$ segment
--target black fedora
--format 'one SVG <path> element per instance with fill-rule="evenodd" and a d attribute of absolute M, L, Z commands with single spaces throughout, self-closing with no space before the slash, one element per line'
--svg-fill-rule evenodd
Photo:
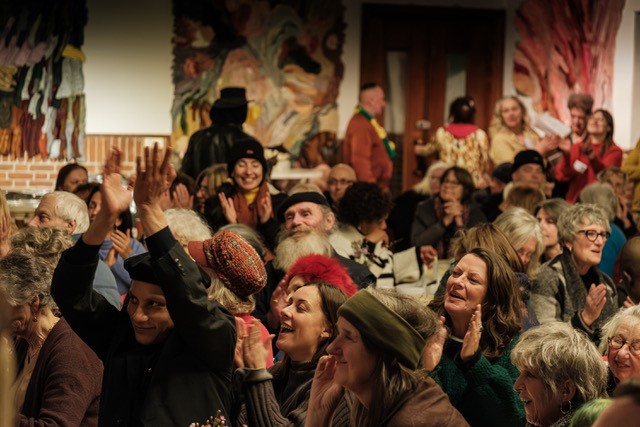
<path fill-rule="evenodd" d="M 248 102 L 246 98 L 246 92 L 245 88 L 239 87 L 228 87 L 220 90 L 220 97 L 215 101 L 212 107 L 214 109 L 225 109 L 242 107 L 246 106 Z"/>

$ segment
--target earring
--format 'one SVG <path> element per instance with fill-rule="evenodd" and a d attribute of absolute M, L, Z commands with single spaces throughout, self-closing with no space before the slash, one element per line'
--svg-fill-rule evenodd
<path fill-rule="evenodd" d="M 568 409 L 565 409 L 565 403 L 561 403 L 560 410 L 563 415 L 565 415 L 570 412 L 571 412 L 572 408 L 572 402 L 569 400 L 567 401 L 568 405 Z"/>

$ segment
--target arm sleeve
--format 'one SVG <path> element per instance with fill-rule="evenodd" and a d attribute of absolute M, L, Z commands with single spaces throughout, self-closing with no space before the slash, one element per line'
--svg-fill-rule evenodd
<path fill-rule="evenodd" d="M 533 290 L 531 291 L 529 304 L 535 313 L 540 323 L 541 324 L 553 321 L 562 321 L 561 307 L 557 297 L 560 279 L 558 277 L 556 272 L 549 267 L 543 266 L 540 270 L 534 282 Z"/>
<path fill-rule="evenodd" d="M 146 239 L 152 263 L 156 270 L 158 279 L 166 297 L 168 309 L 177 331 L 197 355 L 215 372 L 228 370 L 232 367 L 236 337 L 235 322 L 232 315 L 220 305 L 208 300 L 206 287 L 210 282 L 209 277 L 196 264 L 173 237 L 167 226 Z"/>
<path fill-rule="evenodd" d="M 556 180 L 564 182 L 570 181 L 576 172 L 573 168 L 572 164 L 577 158 L 577 154 L 581 143 L 572 144 L 569 154 L 563 154 L 560 158 L 559 162 L 555 166 L 554 172 Z"/>
<path fill-rule="evenodd" d="M 604 153 L 603 157 L 600 159 L 596 156 L 592 159 L 590 159 L 591 166 L 592 166 L 596 174 L 608 167 L 617 166 L 615 167 L 620 167 L 622 163 L 622 159 L 623 155 L 622 150 L 614 144 L 608 151 Z"/>
<path fill-rule="evenodd" d="M 373 142 L 370 134 L 367 129 L 361 126 L 357 126 L 351 136 L 351 141 L 350 148 L 352 152 L 350 156 L 351 161 L 351 165 L 355 170 L 358 181 L 371 182 L 376 183 L 376 178 L 373 173 L 371 161 Z"/>
<path fill-rule="evenodd" d="M 513 385 L 519 374 L 518 370 L 512 365 L 509 359 L 511 350 L 517 340 L 513 339 L 509 347 L 493 365 L 485 356 L 481 355 L 477 360 L 465 373 L 467 379 L 469 390 L 468 396 L 473 396 L 477 399 L 476 404 L 488 413 L 494 414 L 496 425 L 522 425 L 525 417 L 523 405 L 518 395 L 513 389 Z"/>
<path fill-rule="evenodd" d="M 236 371 L 236 375 L 239 376 L 241 381 L 245 400 L 245 407 L 244 407 L 247 424 L 251 426 L 258 427 L 293 426 L 294 425 L 286 416 L 281 413 L 280 406 L 276 398 L 271 380 L 273 376 L 265 369 L 248 369 L 244 368 Z M 308 402 L 308 398 L 304 403 Z"/>
<path fill-rule="evenodd" d="M 622 165 L 622 171 L 626 172 L 630 180 L 640 180 L 640 145 L 639 145 L 631 151 L 628 154 Z"/>
<path fill-rule="evenodd" d="M 84 243 L 81 237 L 73 247 L 63 252 L 52 278 L 51 293 L 62 314 L 77 335 L 100 357 L 103 361 L 115 330 L 114 326 L 118 321 L 120 312 L 114 307 L 101 295 L 92 289 L 92 283 L 99 260 L 98 256 L 99 246 L 91 246 Z"/>
<path fill-rule="evenodd" d="M 93 403 L 97 410 L 97 400 L 99 399 L 102 381 L 102 366 L 95 357 L 91 357 L 89 349 L 75 348 L 71 347 L 53 352 L 46 360 L 46 382 L 40 402 L 40 411 L 37 418 L 28 418 L 23 415 L 19 416 L 18 426 L 64 426 L 81 425 L 86 412 Z"/>
<path fill-rule="evenodd" d="M 416 209 L 416 213 L 412 224 L 411 233 L 411 242 L 413 246 L 433 245 L 437 243 L 445 234 L 447 230 L 437 218 L 431 201 L 424 202 L 421 202 Z"/>

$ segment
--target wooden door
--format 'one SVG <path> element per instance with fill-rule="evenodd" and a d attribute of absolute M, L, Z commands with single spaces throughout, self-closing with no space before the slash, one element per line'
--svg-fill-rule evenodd
<path fill-rule="evenodd" d="M 394 164 L 394 178 L 391 191 L 396 194 L 408 188 L 421 179 L 416 172 L 418 162 L 413 152 L 413 142 L 419 139 L 428 140 L 430 132 L 419 128 L 422 120 L 429 120 L 432 132 L 447 122 L 448 104 L 457 96 L 471 95 L 476 103 L 476 124 L 486 130 L 489 126 L 495 103 L 502 95 L 505 15 L 505 11 L 364 4 L 363 8 L 361 56 L 361 83 L 376 82 L 383 86 L 389 99 L 385 114 L 389 114 L 390 108 L 399 107 L 405 117 L 404 128 L 392 133 L 398 146 L 398 156 Z M 400 52 L 402 77 L 389 75 L 390 64 Z M 394 93 L 390 92 L 392 80 L 402 82 Z M 400 101 L 402 106 L 392 104 Z"/>

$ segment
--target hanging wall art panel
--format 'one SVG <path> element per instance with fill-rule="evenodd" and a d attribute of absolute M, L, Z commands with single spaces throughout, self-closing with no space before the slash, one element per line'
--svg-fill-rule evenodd
<path fill-rule="evenodd" d="M 241 1 L 174 0 L 173 9 L 175 26 L 173 79 L 175 87 L 175 96 L 172 110 L 173 124 L 172 140 L 178 151 L 185 149 L 190 135 L 197 130 L 210 125 L 209 110 L 222 88 L 233 86 L 247 87 L 247 97 L 250 101 L 248 117 L 243 128 L 268 147 L 282 147 L 295 158 L 300 154 L 301 145 L 320 134 L 336 134 L 338 125 L 336 101 L 340 82 L 343 76 L 342 52 L 345 34 L 344 8 L 340 0 L 305 1 Z"/>

